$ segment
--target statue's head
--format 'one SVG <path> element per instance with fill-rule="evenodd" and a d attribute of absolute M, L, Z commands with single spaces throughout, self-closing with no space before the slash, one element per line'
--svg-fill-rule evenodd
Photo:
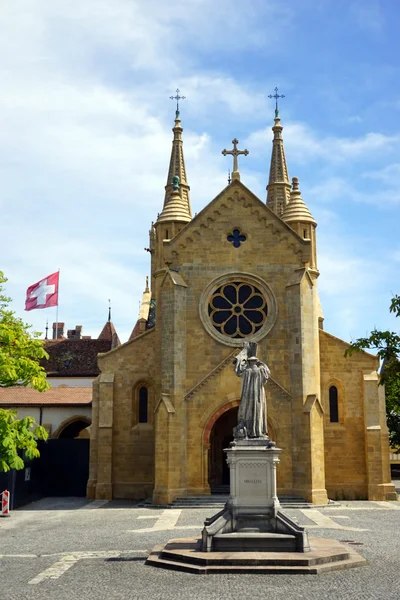
<path fill-rule="evenodd" d="M 174 176 L 173 179 L 173 190 L 179 190 L 179 186 L 180 182 L 179 176 Z"/>

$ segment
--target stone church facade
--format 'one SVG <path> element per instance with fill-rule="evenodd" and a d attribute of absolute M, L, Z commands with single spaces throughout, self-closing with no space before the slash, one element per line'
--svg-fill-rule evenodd
<path fill-rule="evenodd" d="M 140 317 L 128 342 L 98 357 L 101 373 L 94 382 L 89 479 L 87 489 L 88 498 L 153 498 L 154 504 L 164 504 L 185 495 L 206 495 L 229 482 L 223 451 L 230 443 L 240 397 L 241 380 L 235 376 L 232 362 L 246 338 L 258 342 L 258 357 L 269 366 L 272 376 L 266 386 L 269 435 L 283 451 L 278 469 L 278 495 L 300 497 L 317 504 L 327 503 L 328 497 L 378 500 L 397 499 L 390 480 L 388 439 L 383 388 L 378 386 L 378 358 L 365 352 L 344 358 L 347 343 L 324 331 L 317 284 L 319 274 L 317 262 L 316 222 L 301 197 L 297 179 L 289 180 L 278 110 L 273 129 L 273 144 L 266 202 L 259 200 L 240 180 L 239 170 L 233 170 L 231 183 L 198 214 L 192 218 L 184 158 L 180 114 L 176 113 L 171 157 L 163 208 L 150 231 L 151 278 L 143 295 Z"/>

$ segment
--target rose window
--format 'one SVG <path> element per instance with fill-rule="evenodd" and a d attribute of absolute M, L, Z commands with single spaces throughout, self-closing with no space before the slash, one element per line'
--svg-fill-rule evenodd
<path fill-rule="evenodd" d="M 264 324 L 268 314 L 268 309 L 266 300 L 262 292 L 255 285 L 245 282 L 229 282 L 215 289 L 209 301 L 208 310 L 209 317 L 214 328 L 223 335 L 233 338 L 242 338 L 254 335 Z"/>

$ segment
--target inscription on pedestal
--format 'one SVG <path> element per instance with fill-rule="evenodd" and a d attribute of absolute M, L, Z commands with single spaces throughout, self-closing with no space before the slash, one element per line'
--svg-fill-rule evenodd
<path fill-rule="evenodd" d="M 239 474 L 239 488 L 238 492 L 240 497 L 266 497 L 267 492 L 266 471 L 266 463 L 257 463 L 247 462 L 245 463 L 240 463 Z"/>

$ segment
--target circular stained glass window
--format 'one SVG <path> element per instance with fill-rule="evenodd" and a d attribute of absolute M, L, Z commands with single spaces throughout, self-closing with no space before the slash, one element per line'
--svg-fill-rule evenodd
<path fill-rule="evenodd" d="M 232 281 L 222 285 L 215 289 L 209 301 L 208 310 L 209 317 L 214 328 L 221 334 L 235 339 L 250 337 L 257 333 L 263 327 L 268 315 L 268 309 L 267 302 L 263 294 L 259 288 L 249 282 Z"/>
<path fill-rule="evenodd" d="M 263 339 L 273 327 L 277 318 L 277 304 L 276 299 L 270 287 L 262 278 L 251 273 L 241 272 L 234 272 L 222 275 L 210 281 L 201 294 L 199 305 L 199 315 L 205 329 L 211 337 L 223 344 L 234 347 L 241 347 L 244 339 L 257 342 Z"/>

